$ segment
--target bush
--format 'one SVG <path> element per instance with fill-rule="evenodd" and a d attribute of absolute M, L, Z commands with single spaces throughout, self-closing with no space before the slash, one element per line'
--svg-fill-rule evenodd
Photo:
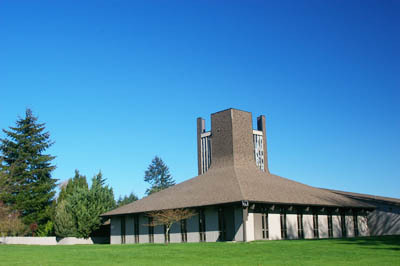
<path fill-rule="evenodd" d="M 18 236 L 25 235 L 27 231 L 26 225 L 23 224 L 20 218 L 20 214 L 16 211 L 12 211 L 9 207 L 3 204 L 3 202 L 0 202 L 0 235 L 3 236 Z"/>

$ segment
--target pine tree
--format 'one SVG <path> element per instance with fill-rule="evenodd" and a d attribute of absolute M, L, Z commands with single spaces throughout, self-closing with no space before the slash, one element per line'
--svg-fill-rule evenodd
<path fill-rule="evenodd" d="M 171 186 L 175 185 L 175 182 L 169 172 L 169 168 L 168 167 L 162 160 L 162 159 L 157 156 L 155 156 L 145 173 L 144 181 L 148 182 L 151 186 L 150 188 L 146 190 L 146 194 L 149 195 L 156 192 L 160 191 Z"/>
<path fill-rule="evenodd" d="M 44 153 L 52 144 L 49 133 L 45 131 L 45 124 L 37 123 L 37 118 L 33 115 L 31 109 L 26 109 L 25 118 L 19 118 L 16 122 L 16 126 L 2 132 L 6 133 L 6 138 L 0 140 L 0 149 L 2 162 L 0 168 L 6 175 L 6 180 L 9 190 L 1 194 L 1 198 L 7 205 L 20 212 L 23 221 L 26 225 L 37 224 L 40 228 L 44 226 L 50 218 L 50 209 L 55 192 L 56 180 L 51 177 L 51 173 L 56 167 L 50 163 L 55 157 Z"/>

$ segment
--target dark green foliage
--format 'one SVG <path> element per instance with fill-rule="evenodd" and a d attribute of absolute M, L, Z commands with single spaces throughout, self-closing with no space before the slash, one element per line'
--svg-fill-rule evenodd
<path fill-rule="evenodd" d="M 100 227 L 102 220 L 100 217 L 101 214 L 110 210 L 116 206 L 112 189 L 105 185 L 105 180 L 100 172 L 92 178 L 92 184 L 89 190 L 85 177 L 80 175 L 76 170 L 74 178 L 70 179 L 64 190 L 64 194 L 60 196 L 64 197 L 58 200 L 58 205 L 56 209 L 55 220 L 55 231 L 57 236 L 62 237 L 73 236 L 77 237 L 88 238 L 92 232 Z"/>
<path fill-rule="evenodd" d="M 117 202 L 117 207 L 119 207 L 130 203 L 138 200 L 138 198 L 133 192 L 128 195 L 126 195 L 123 197 L 120 196 Z"/>
<path fill-rule="evenodd" d="M 42 237 L 50 236 L 54 236 L 54 224 L 50 219 L 41 230 L 40 228 L 37 232 L 37 236 Z"/>
<path fill-rule="evenodd" d="M 77 235 L 76 223 L 72 212 L 67 211 L 66 206 L 66 200 L 60 201 L 57 205 L 54 217 L 54 227 L 56 236 L 60 237 L 64 237 L 75 236 Z"/>
<path fill-rule="evenodd" d="M 88 185 L 87 183 L 86 176 L 80 175 L 78 170 L 75 170 L 75 174 L 73 178 L 69 179 L 67 183 L 63 185 L 61 185 L 61 189 L 58 197 L 57 200 L 59 202 L 63 201 L 67 196 L 72 194 L 79 187 L 88 189 Z"/>
<path fill-rule="evenodd" d="M 15 127 L 10 127 L 10 130 L 2 130 L 6 134 L 6 138 L 0 140 L 0 149 L 2 162 L 0 166 L 0 170 L 6 175 L 4 180 L 7 191 L 1 191 L 0 198 L 8 205 L 20 212 L 22 220 L 26 225 L 37 224 L 39 229 L 43 229 L 50 218 L 51 206 L 55 192 L 56 180 L 51 177 L 51 173 L 56 167 L 50 163 L 55 157 L 44 153 L 52 144 L 49 133 L 45 131 L 45 124 L 37 123 L 37 117 L 33 116 L 32 111 L 27 109 L 24 118 L 17 119 Z"/>
<path fill-rule="evenodd" d="M 148 182 L 151 186 L 150 188 L 146 190 L 146 194 L 149 195 L 169 187 L 175 185 L 175 182 L 169 172 L 169 168 L 168 167 L 162 160 L 162 159 L 157 156 L 155 156 L 145 173 L 144 181 Z"/>

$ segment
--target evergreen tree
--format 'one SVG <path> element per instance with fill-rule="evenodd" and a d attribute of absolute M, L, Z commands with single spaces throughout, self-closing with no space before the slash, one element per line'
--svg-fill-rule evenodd
<path fill-rule="evenodd" d="M 93 231 L 99 228 L 103 221 L 100 217 L 101 214 L 110 210 L 115 207 L 115 202 L 112 188 L 105 185 L 105 180 L 100 172 L 95 176 L 93 177 L 90 189 L 88 188 L 85 176 L 81 176 L 77 170 L 74 178 L 70 179 L 64 189 L 64 194 L 59 197 L 55 218 L 55 228 L 57 236 L 63 237 L 72 236 L 88 238 Z"/>
<path fill-rule="evenodd" d="M 149 195 L 169 187 L 175 185 L 175 182 L 169 172 L 169 168 L 168 167 L 162 160 L 162 159 L 157 156 L 155 156 L 145 173 L 144 181 L 148 182 L 151 186 L 150 188 L 146 190 L 146 194 Z"/>
<path fill-rule="evenodd" d="M 59 195 L 56 202 L 60 202 L 67 198 L 66 197 L 74 192 L 79 187 L 85 188 L 88 189 L 88 185 L 87 183 L 86 176 L 80 175 L 79 171 L 75 169 L 75 174 L 73 178 L 69 179 L 67 183 L 65 185 L 61 185 L 61 189 Z"/>
<path fill-rule="evenodd" d="M 56 167 L 50 163 L 55 157 L 44 153 L 52 144 L 49 133 L 45 131 L 45 124 L 37 123 L 37 118 L 33 115 L 31 109 L 26 109 L 25 118 L 17 119 L 15 127 L 10 127 L 10 130 L 2 130 L 6 134 L 6 138 L 0 140 L 0 149 L 2 162 L 0 166 L 0 170 L 4 171 L 9 190 L 1 194 L 1 199 L 6 204 L 21 213 L 22 220 L 26 225 L 35 224 L 39 225 L 39 228 L 44 227 L 50 218 L 50 209 L 53 199 L 55 193 L 56 179 L 52 179 L 51 173 Z"/>
<path fill-rule="evenodd" d="M 128 195 L 126 195 L 123 197 L 120 196 L 117 202 L 117 207 L 119 207 L 133 202 L 138 200 L 138 198 L 133 192 Z"/>
<path fill-rule="evenodd" d="M 63 199 L 63 201 L 58 202 L 55 212 L 54 219 L 54 227 L 56 236 L 61 237 L 66 237 L 77 236 L 76 223 L 73 216 L 72 212 L 68 211 L 67 210 L 66 205 L 67 201 Z"/>

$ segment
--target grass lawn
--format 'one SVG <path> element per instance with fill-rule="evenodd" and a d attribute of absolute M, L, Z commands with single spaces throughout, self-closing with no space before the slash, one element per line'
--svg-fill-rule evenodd
<path fill-rule="evenodd" d="M 86 245 L 64 246 L 38 246 L 16 245 L 0 245 L 0 265 L 177 265 L 181 264 L 190 265 L 316 265 L 400 265 L 400 236 L 387 236 L 383 237 L 369 237 L 350 239 L 304 240 L 260 241 L 248 243 L 193 243 L 164 245 L 160 244 L 118 245 Z"/>

